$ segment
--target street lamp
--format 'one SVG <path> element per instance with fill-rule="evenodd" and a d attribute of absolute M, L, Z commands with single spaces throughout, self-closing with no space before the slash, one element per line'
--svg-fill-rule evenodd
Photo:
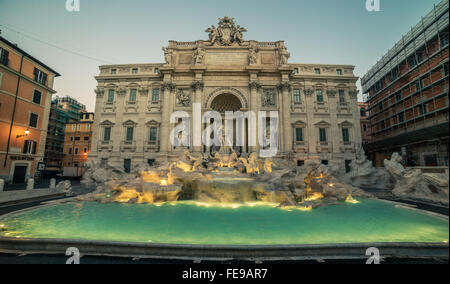
<path fill-rule="evenodd" d="M 30 133 L 31 132 L 27 129 L 25 132 L 25 134 L 21 135 L 17 135 L 16 138 L 27 137 Z"/>

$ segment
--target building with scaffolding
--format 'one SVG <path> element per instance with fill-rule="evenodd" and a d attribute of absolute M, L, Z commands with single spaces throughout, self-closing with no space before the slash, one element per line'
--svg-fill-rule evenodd
<path fill-rule="evenodd" d="M 389 158 L 395 151 L 403 154 L 405 166 L 448 166 L 449 140 L 449 33 L 449 0 L 445 0 L 436 6 L 391 49 L 369 71 L 361 80 L 363 92 L 367 97 L 369 107 L 372 141 L 366 146 L 370 156 L 374 157 L 376 166 L 382 166 L 384 158 Z"/>
<path fill-rule="evenodd" d="M 72 97 L 67 96 L 65 97 L 57 97 L 52 101 L 51 106 L 49 124 L 48 128 L 45 155 L 44 161 L 46 165 L 45 176 L 52 176 L 62 171 L 62 163 L 64 156 L 63 150 L 64 146 L 65 129 L 66 125 L 70 121 L 79 121 L 81 113 L 86 113 L 86 106 L 80 103 Z"/>

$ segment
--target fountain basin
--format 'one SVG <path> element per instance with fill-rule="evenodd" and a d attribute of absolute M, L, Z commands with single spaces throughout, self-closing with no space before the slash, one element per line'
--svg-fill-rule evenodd
<path fill-rule="evenodd" d="M 16 253 L 64 254 L 67 247 L 77 247 L 85 255 L 99 255 L 177 259 L 229 260 L 234 259 L 248 260 L 341 259 L 366 258 L 365 253 L 368 247 L 378 247 L 384 257 L 415 257 L 448 259 L 448 218 L 435 217 L 423 212 L 401 208 L 389 203 L 366 199 L 357 204 L 346 204 L 319 208 L 306 212 L 290 209 L 282 209 L 270 204 L 223 204 L 219 206 L 194 202 L 175 202 L 160 204 L 123 204 L 117 203 L 101 204 L 93 202 L 60 204 L 40 207 L 6 215 L 0 218 L 0 222 L 6 230 L 0 233 L 0 251 Z"/>

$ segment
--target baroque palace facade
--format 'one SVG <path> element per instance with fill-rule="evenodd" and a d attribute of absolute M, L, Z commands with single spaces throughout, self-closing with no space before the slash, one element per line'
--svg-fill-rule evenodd
<path fill-rule="evenodd" d="M 170 41 L 169 46 L 163 49 L 166 62 L 161 64 L 137 64 L 100 66 L 100 74 L 95 78 L 98 82 L 92 150 L 89 158 L 130 170 L 144 163 L 178 159 L 186 149 L 176 148 L 169 142 L 170 134 L 175 125 L 169 122 L 172 112 L 183 111 L 192 115 L 194 103 L 201 103 L 202 114 L 208 111 L 216 111 L 223 114 L 228 111 L 278 112 L 279 120 L 278 158 L 295 159 L 300 166 L 305 160 L 315 159 L 334 166 L 343 171 L 355 157 L 361 144 L 361 136 L 356 83 L 358 79 L 353 72 L 355 66 L 347 65 L 299 64 L 287 63 L 290 56 L 283 41 L 273 42 L 244 41 L 242 36 L 246 29 L 236 26 L 232 18 L 219 19 L 218 27 L 213 26 L 207 30 L 209 37 L 208 41 L 182 42 Z M 239 154 L 246 155 L 259 150 L 261 146 L 252 147 L 246 146 L 238 148 Z M 189 147 L 190 152 L 212 154 L 210 147 Z M 208 125 L 202 123 L 202 130 Z"/>

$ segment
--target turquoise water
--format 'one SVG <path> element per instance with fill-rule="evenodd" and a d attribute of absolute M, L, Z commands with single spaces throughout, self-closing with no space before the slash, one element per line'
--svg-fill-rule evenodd
<path fill-rule="evenodd" d="M 449 240 L 449 222 L 409 210 L 398 208 L 391 204 L 373 200 L 361 200 L 360 204 L 346 204 L 324 207 L 305 212 L 295 210 L 289 211 L 269 206 L 240 207 L 236 208 L 206 207 L 187 202 L 169 203 L 158 206 L 145 204 L 125 204 L 73 203 L 41 208 L 16 215 L 12 215 L 0 221 L 8 230 L 1 235 L 9 237 L 38 238 L 80 239 L 177 244 L 253 245 L 274 245 L 377 242 L 443 242 Z"/>

